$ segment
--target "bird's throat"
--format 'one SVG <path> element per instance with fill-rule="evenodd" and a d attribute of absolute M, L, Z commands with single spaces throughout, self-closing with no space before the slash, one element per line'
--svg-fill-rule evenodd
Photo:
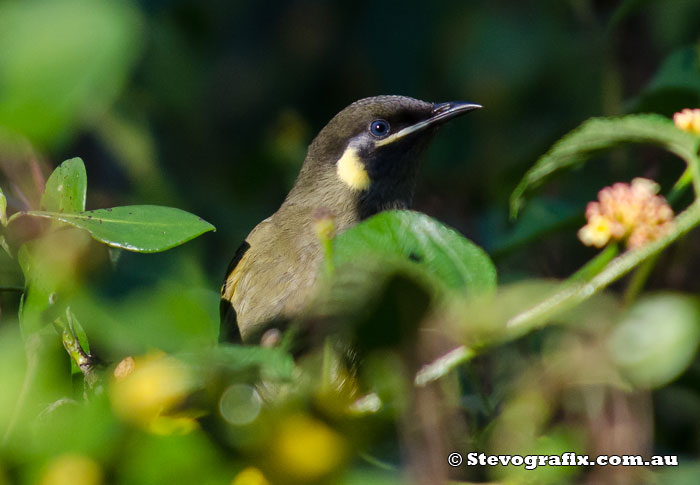
<path fill-rule="evenodd" d="M 336 172 L 339 179 L 351 189 L 357 191 L 364 191 L 370 186 L 371 180 L 360 158 L 357 148 L 348 146 L 341 157 L 336 164 Z"/>

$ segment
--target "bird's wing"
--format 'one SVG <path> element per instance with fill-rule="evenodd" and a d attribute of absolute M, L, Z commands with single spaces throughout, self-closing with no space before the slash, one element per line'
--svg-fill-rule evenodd
<path fill-rule="evenodd" d="M 250 248 L 250 244 L 245 240 L 239 247 L 228 266 L 225 279 L 221 289 L 220 310 L 220 333 L 219 340 L 223 341 L 239 343 L 242 341 L 236 318 L 236 312 L 232 302 L 234 294 L 242 272 L 238 269 L 241 262 L 246 253 Z"/>
<path fill-rule="evenodd" d="M 238 343 L 242 341 L 240 329 L 237 320 L 237 314 L 236 309 L 233 304 L 235 294 L 239 283 L 243 275 L 249 270 L 253 258 L 250 253 L 251 245 L 250 241 L 255 241 L 255 236 L 263 228 L 269 224 L 270 218 L 263 220 L 258 226 L 256 226 L 246 239 L 238 248 L 228 266 L 224 282 L 221 289 L 220 312 L 220 333 L 219 340 Z"/>

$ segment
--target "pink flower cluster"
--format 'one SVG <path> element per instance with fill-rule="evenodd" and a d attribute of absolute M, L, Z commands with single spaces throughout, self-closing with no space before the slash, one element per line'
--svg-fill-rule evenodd
<path fill-rule="evenodd" d="M 664 198 L 657 194 L 660 186 L 651 180 L 643 178 L 635 178 L 630 184 L 618 183 L 602 189 L 598 194 L 598 201 L 589 203 L 586 210 L 587 224 L 579 230 L 578 237 L 585 244 L 589 246 L 603 247 L 610 241 L 625 241 L 629 249 L 637 248 L 666 234 L 673 227 L 674 212 Z"/>

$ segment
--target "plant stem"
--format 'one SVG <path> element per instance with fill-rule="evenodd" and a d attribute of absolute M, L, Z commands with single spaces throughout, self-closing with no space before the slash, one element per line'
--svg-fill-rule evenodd
<path fill-rule="evenodd" d="M 0 292 L 13 292 L 22 293 L 26 290 L 25 289 L 24 287 L 14 286 L 0 286 Z"/>
<path fill-rule="evenodd" d="M 56 319 L 54 323 L 61 335 L 62 344 L 69 355 L 84 375 L 85 382 L 88 388 L 92 389 L 99 379 L 95 367 L 95 359 L 83 349 L 73 327 L 73 318 L 69 308 L 66 308 L 66 312 L 65 321 L 61 318 Z"/>
<path fill-rule="evenodd" d="M 334 272 L 333 253 L 333 239 L 329 238 L 325 238 L 321 241 L 322 245 L 324 254 L 325 266 L 325 270 L 328 276 L 332 276 Z"/>
<path fill-rule="evenodd" d="M 570 282 L 579 281 L 585 281 L 590 279 L 601 271 L 612 259 L 618 255 L 619 251 L 619 246 L 615 243 L 609 245 L 602 251 L 566 280 Z"/>
<path fill-rule="evenodd" d="M 669 204 L 673 205 L 680 197 L 683 193 L 687 187 L 693 180 L 693 175 L 690 168 L 688 166 L 681 176 L 676 182 L 669 192 L 666 198 Z"/>
<path fill-rule="evenodd" d="M 636 298 L 644 286 L 656 263 L 659 255 L 657 254 L 652 256 L 641 264 L 635 271 L 631 277 L 628 285 L 625 290 L 623 299 L 625 305 L 630 305 Z"/>
<path fill-rule="evenodd" d="M 658 253 L 648 259 L 637 268 L 631 277 L 623 297 L 625 305 L 630 305 L 636 298 L 646 282 L 658 260 Z M 678 179 L 666 197 L 669 204 L 673 205 L 681 196 L 693 179 L 690 167 L 688 167 Z"/>
<path fill-rule="evenodd" d="M 451 351 L 432 362 L 423 366 L 416 374 L 414 381 L 415 386 L 423 386 L 438 379 L 446 374 L 451 370 L 468 361 L 476 355 L 475 351 L 465 346 L 459 346 Z"/>
<path fill-rule="evenodd" d="M 665 236 L 649 243 L 639 249 L 628 251 L 612 261 L 597 275 L 587 282 L 581 282 L 568 285 L 560 291 L 526 311 L 520 313 L 509 320 L 506 325 L 510 329 L 540 323 L 555 314 L 568 309 L 585 300 L 621 277 L 645 260 L 658 253 L 700 223 L 700 202 L 696 201 L 675 219 L 675 229 Z"/>
<path fill-rule="evenodd" d="M 524 326 L 529 330 L 548 323 L 548 319 L 581 303 L 626 274 L 640 264 L 654 257 L 679 238 L 700 224 L 700 201 L 696 201 L 675 218 L 675 229 L 665 236 L 649 243 L 638 249 L 628 251 L 614 259 L 601 271 L 588 281 L 571 281 L 565 284 L 564 288 L 548 298 L 509 319 L 506 323 L 506 328 L 510 330 L 521 330 L 516 334 L 521 335 Z M 477 355 L 477 351 L 466 346 L 462 345 L 423 367 L 416 373 L 414 384 L 420 387 L 440 378 L 456 367 L 467 362 Z"/>

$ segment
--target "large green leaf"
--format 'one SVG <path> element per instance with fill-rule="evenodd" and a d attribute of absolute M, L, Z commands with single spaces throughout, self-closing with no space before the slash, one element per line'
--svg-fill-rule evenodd
<path fill-rule="evenodd" d="M 41 209 L 45 211 L 64 213 L 77 213 L 85 210 L 87 183 L 87 178 L 84 164 L 81 158 L 74 158 L 64 162 L 56 168 L 47 181 L 44 193 L 41 199 Z"/>
<path fill-rule="evenodd" d="M 625 143 L 646 143 L 663 147 L 690 163 L 698 163 L 696 154 L 700 146 L 700 137 L 681 131 L 667 118 L 657 115 L 631 115 L 617 118 L 592 118 L 557 142 L 525 175 L 513 192 L 510 201 L 512 216 L 516 216 L 523 204 L 525 192 L 537 186 L 555 171 L 570 167 L 589 158 L 596 153 Z"/>
<path fill-rule="evenodd" d="M 336 267 L 348 263 L 362 261 L 366 255 L 378 257 L 387 262 L 399 259 L 420 269 L 450 288 L 480 291 L 494 289 L 496 284 L 496 270 L 490 259 L 483 250 L 453 230 L 423 214 L 411 211 L 387 211 L 376 215 L 340 234 L 334 239 L 334 263 Z"/>
<path fill-rule="evenodd" d="M 166 250 L 184 243 L 206 232 L 215 230 L 214 226 L 194 215 L 176 208 L 148 205 L 137 205 L 87 211 L 74 214 L 39 211 L 30 211 L 23 214 L 60 221 L 88 231 L 94 239 L 109 245 L 136 252 L 152 253 Z"/>

